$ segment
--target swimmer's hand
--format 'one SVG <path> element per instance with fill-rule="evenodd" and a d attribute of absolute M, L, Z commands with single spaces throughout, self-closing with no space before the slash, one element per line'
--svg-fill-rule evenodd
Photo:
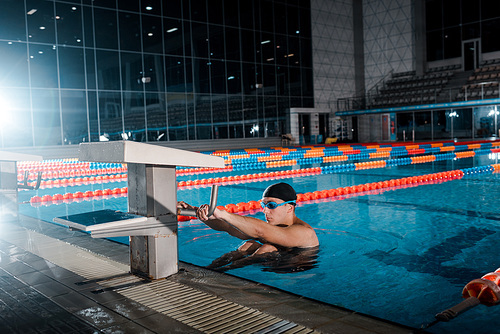
<path fill-rule="evenodd" d="M 212 219 L 218 219 L 220 214 L 220 210 L 217 208 L 216 208 L 211 216 L 208 216 L 209 209 L 209 205 L 208 204 L 204 204 L 199 207 L 197 211 L 197 217 L 202 221 L 206 221 Z"/>
<path fill-rule="evenodd" d="M 182 201 L 178 201 L 177 204 L 177 208 L 180 209 L 185 209 L 195 210 L 199 209 Z"/>

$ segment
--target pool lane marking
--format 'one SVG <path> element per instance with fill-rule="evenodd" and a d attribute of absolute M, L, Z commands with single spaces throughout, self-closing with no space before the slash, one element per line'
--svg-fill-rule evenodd
<path fill-rule="evenodd" d="M 332 189 L 305 193 L 306 194 L 297 194 L 297 202 L 335 197 L 335 196 L 366 192 L 370 190 L 376 190 L 395 187 L 395 186 L 416 184 L 428 181 L 434 181 L 439 180 L 448 181 L 454 179 L 459 179 L 466 175 L 484 173 L 495 173 L 500 171 L 500 164 L 495 164 L 486 166 L 468 168 L 464 169 L 429 174 L 389 180 L 345 187 L 341 187 Z M 57 197 L 55 201 L 46 194 L 46 200 L 29 201 L 33 205 L 38 206 L 42 204 L 47 206 L 53 204 L 60 204 L 64 202 L 59 199 L 60 194 L 56 194 Z M 88 198 L 91 199 L 95 197 L 102 198 L 102 196 L 94 196 L 88 192 Z M 311 173 L 318 173 L 319 167 L 311 169 Z M 251 209 L 255 201 L 249 201 Z M 126 193 L 124 186 L 123 193 Z M 247 211 L 239 209 L 237 211 Z M 288 175 L 283 176 L 288 178 Z M 244 205 L 239 206 L 244 208 Z"/>

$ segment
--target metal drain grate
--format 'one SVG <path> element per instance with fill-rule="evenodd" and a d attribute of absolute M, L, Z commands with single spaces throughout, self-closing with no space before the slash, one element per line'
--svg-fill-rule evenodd
<path fill-rule="evenodd" d="M 295 334 L 318 333 L 313 330 L 262 312 L 258 310 L 243 306 L 173 281 L 161 280 L 143 284 L 145 280 L 132 275 L 126 275 L 129 270 L 128 266 L 106 258 L 57 239 L 52 238 L 39 233 L 12 225 L 0 237 L 1 238 L 49 261 L 56 265 L 71 271 L 89 280 L 94 280 L 101 286 L 112 289 L 124 296 L 132 300 L 205 333 L 245 333 L 274 334 L 280 333 Z"/>

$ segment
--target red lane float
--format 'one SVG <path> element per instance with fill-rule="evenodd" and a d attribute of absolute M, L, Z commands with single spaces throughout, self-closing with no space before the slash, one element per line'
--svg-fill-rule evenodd
<path fill-rule="evenodd" d="M 219 183 L 224 184 L 234 182 L 238 182 L 242 183 L 246 181 L 251 182 L 256 182 L 266 178 L 288 178 L 300 176 L 311 175 L 316 175 L 321 174 L 321 167 L 314 167 L 316 168 L 311 168 L 292 170 L 281 171 L 277 171 L 254 174 L 238 175 L 234 176 L 210 178 L 208 179 L 193 180 L 181 181 L 177 183 L 179 188 L 185 187 L 196 186 L 210 186 L 213 184 Z"/>
<path fill-rule="evenodd" d="M 465 300 L 458 304 L 450 308 L 435 315 L 436 320 L 422 328 L 426 329 L 434 325 L 440 321 L 447 322 L 453 319 L 462 313 L 480 304 L 488 306 L 493 306 L 500 303 L 500 267 L 496 271 L 488 273 L 479 279 L 475 279 L 469 282 L 462 290 L 462 296 Z"/>
<path fill-rule="evenodd" d="M 128 192 L 127 186 L 122 188 L 106 189 L 102 190 L 98 189 L 99 190 L 81 192 L 79 191 L 72 193 L 59 194 L 39 196 L 33 196 L 29 201 L 33 206 L 37 206 L 41 203 L 48 205 L 64 201 L 68 203 L 74 200 L 91 199 L 98 197 L 111 196 L 125 196 Z"/>
<path fill-rule="evenodd" d="M 369 194 L 377 194 L 381 192 L 402 188 L 412 187 L 425 184 L 440 182 L 444 182 L 462 178 L 464 174 L 461 170 L 450 171 L 418 176 L 390 180 L 338 188 L 297 194 L 297 203 L 322 200 L 326 200 L 330 198 L 339 197 L 336 199 L 344 199 L 354 196 L 358 196 L 362 193 Z M 259 201 L 251 201 L 247 203 L 243 202 L 236 204 L 228 204 L 224 206 L 220 205 L 216 208 L 232 213 L 250 212 L 253 210 L 260 209 Z M 179 221 L 185 221 L 196 218 L 194 217 L 178 216 Z"/>

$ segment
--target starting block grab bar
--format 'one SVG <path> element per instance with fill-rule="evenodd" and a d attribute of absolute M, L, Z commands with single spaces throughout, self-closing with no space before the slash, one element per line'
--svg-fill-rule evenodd
<path fill-rule="evenodd" d="M 219 185 L 212 185 L 212 187 L 209 205 L 208 214 L 207 216 L 211 216 L 215 210 L 217 206 L 218 186 Z M 177 209 L 177 215 L 192 216 L 196 216 L 196 210 L 192 209 Z"/>

